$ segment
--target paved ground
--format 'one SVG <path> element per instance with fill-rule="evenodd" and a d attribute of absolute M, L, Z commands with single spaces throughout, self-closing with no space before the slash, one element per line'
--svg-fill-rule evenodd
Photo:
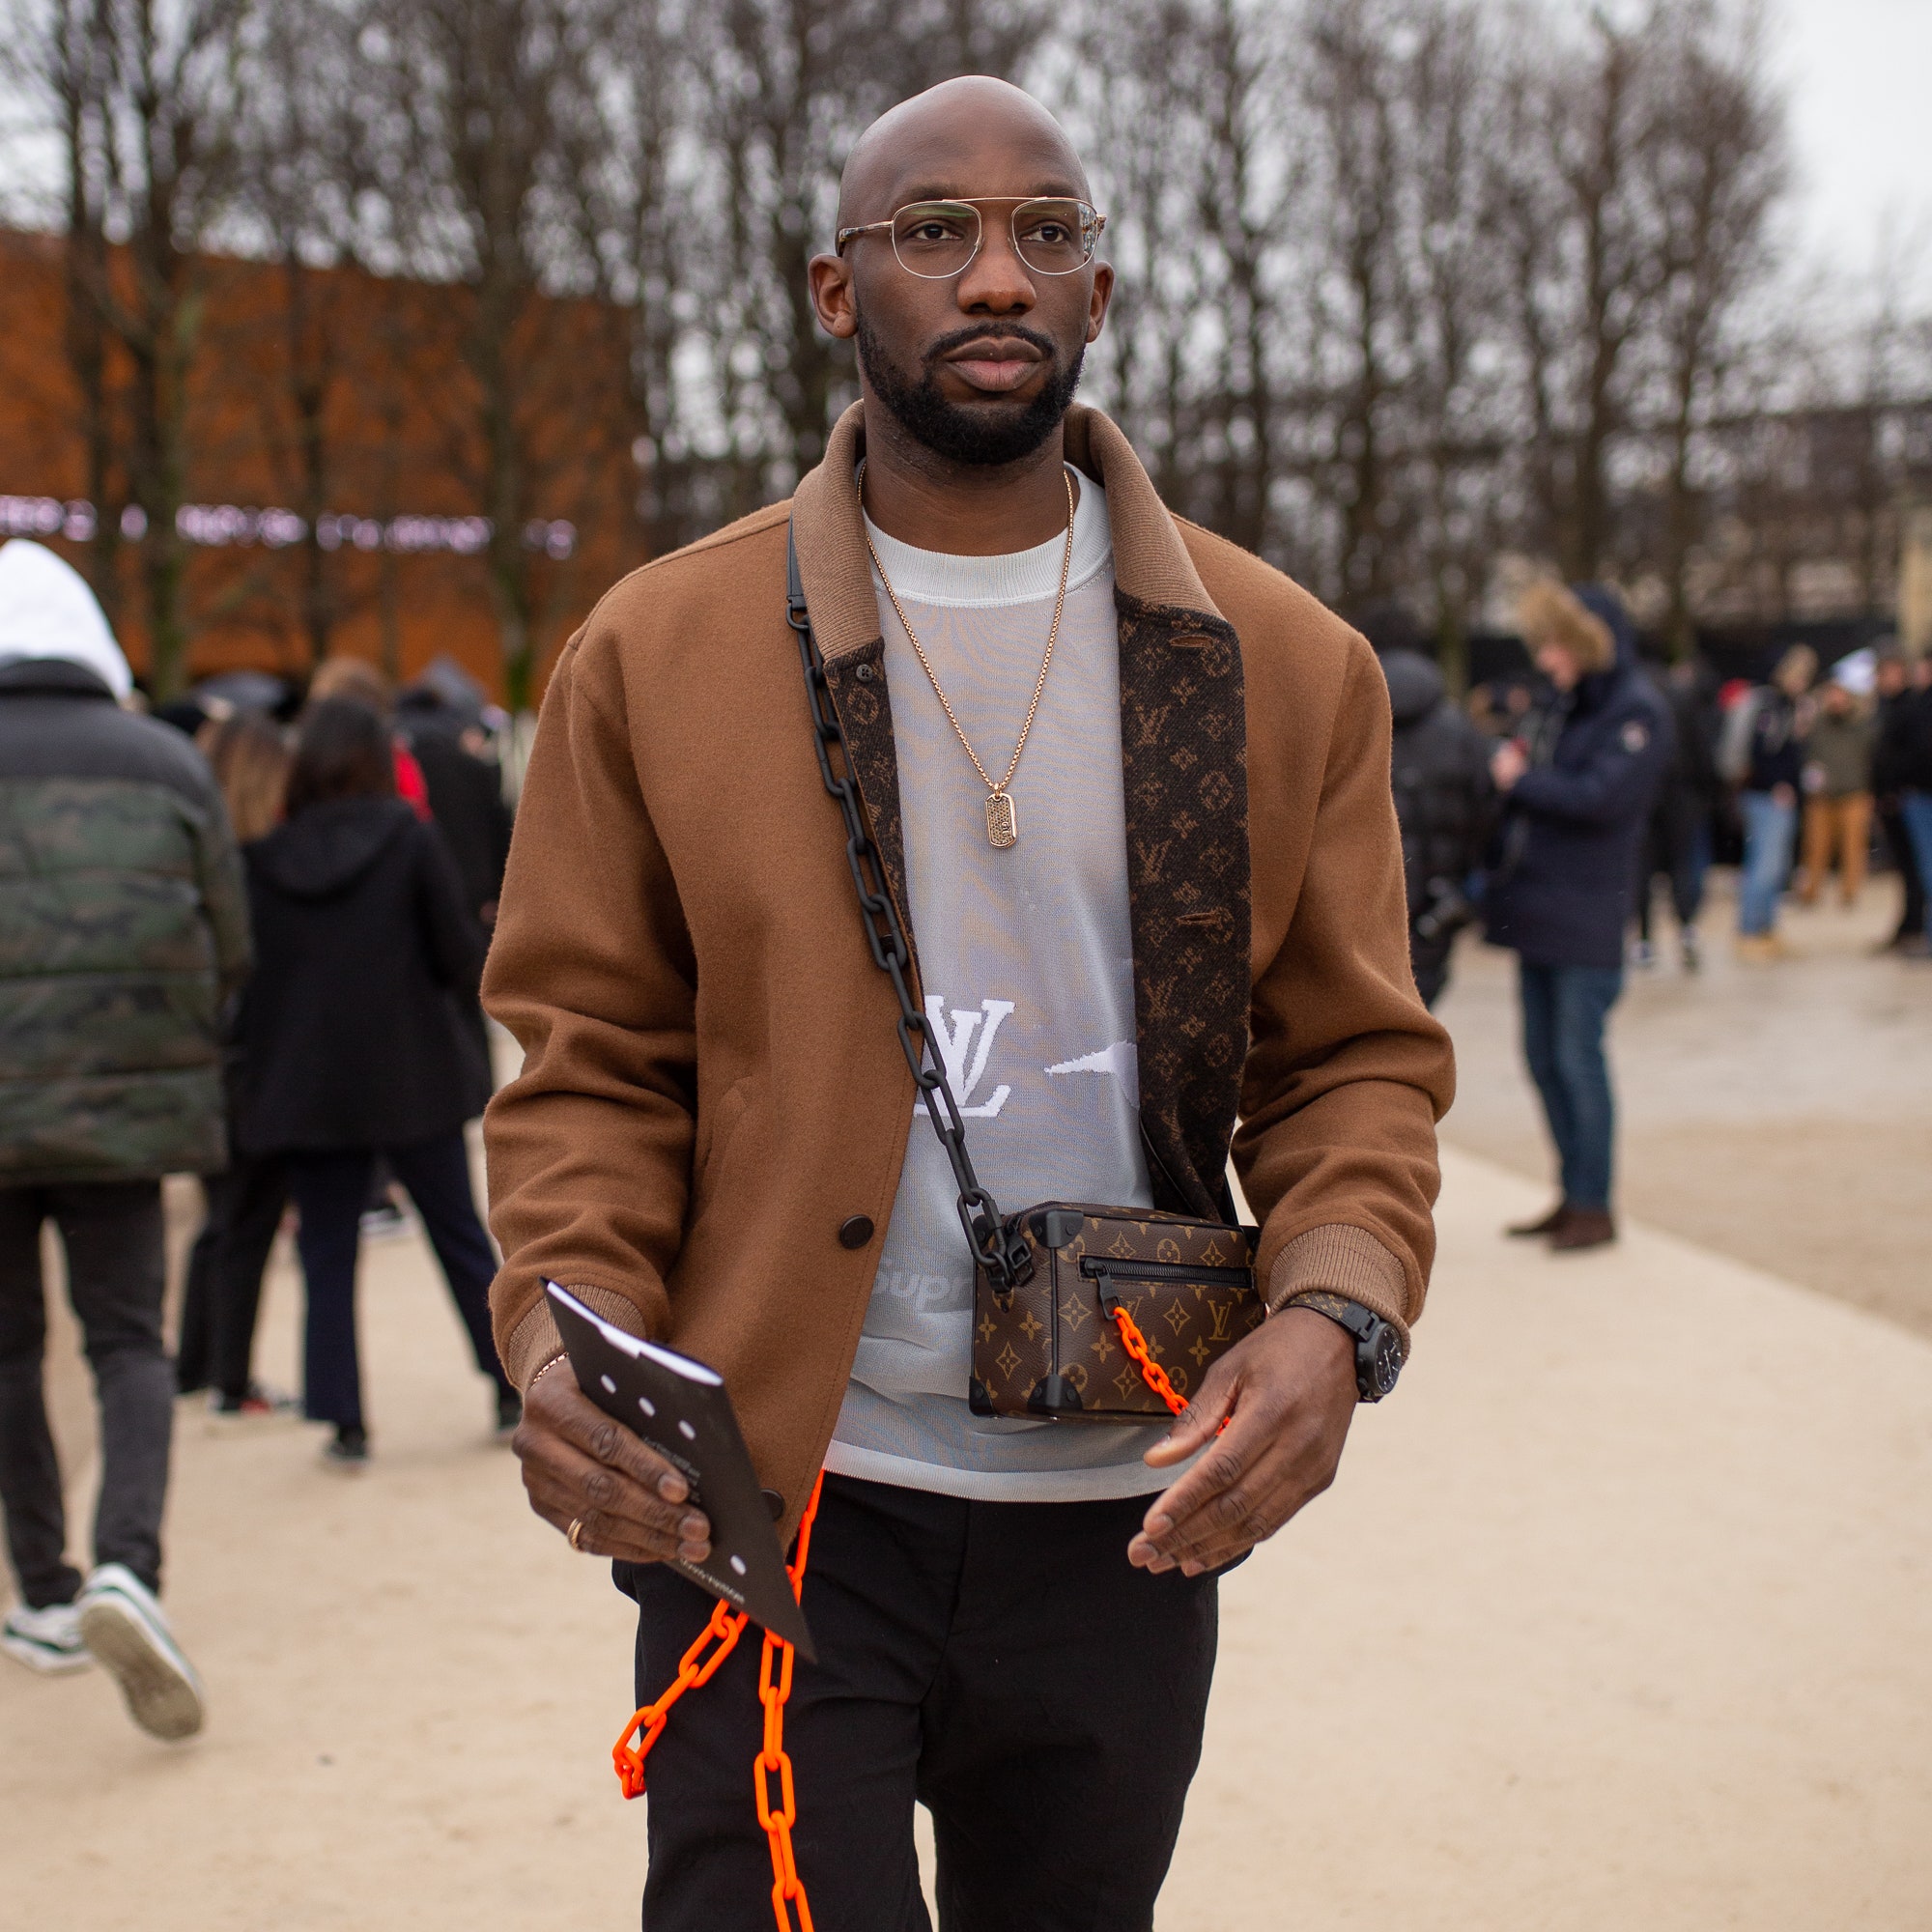
<path fill-rule="evenodd" d="M 1231 1579 L 1208 1753 L 1160 1916 L 1161 1932 L 1313 1932 L 1370 1925 L 1410 1932 L 1920 1932 L 1932 1919 L 1932 1345 L 1895 1324 L 1641 1225 L 1614 1251 L 1557 1263 L 1497 1237 L 1500 1221 L 1541 1204 L 1542 1185 L 1451 1146 L 1435 1298 L 1400 1400 L 1362 1416 L 1338 1488 Z M 314 1433 L 295 1424 L 234 1429 L 183 1406 L 169 1600 L 213 1691 L 209 1733 L 173 1751 L 132 1734 L 99 1677 L 47 1683 L 0 1669 L 0 1920 L 71 1932 L 308 1932 L 308 1928 L 528 1932 L 635 1924 L 643 1817 L 616 1798 L 604 1756 L 627 1700 L 628 1625 L 600 1565 L 576 1560 L 524 1511 L 508 1456 L 487 1443 L 487 1387 L 463 1366 L 459 1329 L 413 1238 L 372 1247 L 363 1277 L 376 1466 L 346 1480 L 317 1465 Z M 1639 986 L 1619 1022 L 1634 1137 L 1679 1132 L 1726 1186 L 1749 1167 L 1747 1125 L 1795 1145 L 1809 1189 L 1762 1187 L 1719 1223 L 1734 1250 L 1775 1237 L 1793 1260 L 1850 1172 L 1831 1124 L 1878 1126 L 1881 1152 L 1925 1127 L 1923 1031 L 1932 975 L 1854 959 L 1799 962 L 1756 981 Z M 1459 1135 L 1542 1169 L 1504 1025 L 1504 980 L 1472 960 L 1449 1010 L 1465 1056 Z M 1862 1251 L 1905 1256 L 1928 1225 L 1889 1165 Z M 90 1453 L 84 1384 L 63 1331 L 52 1373 L 61 1435 L 84 1487 Z M 295 1286 L 284 1258 L 273 1275 L 263 1370 L 293 1375 Z"/>

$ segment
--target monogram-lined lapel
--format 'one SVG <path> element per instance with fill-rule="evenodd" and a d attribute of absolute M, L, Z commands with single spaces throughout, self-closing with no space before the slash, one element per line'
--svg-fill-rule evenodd
<path fill-rule="evenodd" d="M 1172 520 L 1122 433 L 1099 412 L 1078 408 L 1066 419 L 1067 459 L 1098 479 L 1107 493 L 1116 574 L 1128 876 L 1135 976 L 1142 1123 L 1160 1204 L 1210 1217 L 1231 1211 L 1225 1171 L 1249 1040 L 1251 889 L 1244 682 L 1239 639 L 1212 603 Z"/>
<path fill-rule="evenodd" d="M 1141 1119 L 1159 1206 L 1214 1217 L 1227 1211 L 1225 1166 L 1248 1045 L 1250 913 L 1245 704 L 1239 639 L 1208 597 L 1178 530 L 1122 433 L 1098 412 L 1076 407 L 1065 419 L 1066 457 L 1106 489 L 1116 574 L 1128 876 L 1135 977 Z M 793 502 L 799 558 L 812 622 L 890 889 L 914 946 L 906 885 L 904 835 L 884 649 L 854 476 L 863 448 L 863 410 L 856 404 L 837 423 L 821 465 L 801 481 Z"/>

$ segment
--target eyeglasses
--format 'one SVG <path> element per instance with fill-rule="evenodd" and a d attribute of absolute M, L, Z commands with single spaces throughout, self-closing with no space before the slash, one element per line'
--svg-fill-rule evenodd
<path fill-rule="evenodd" d="M 1107 218 L 1084 201 L 1063 198 L 979 197 L 974 200 L 930 200 L 905 205 L 889 220 L 839 229 L 835 251 L 842 255 L 847 242 L 866 235 L 889 231 L 899 265 L 915 276 L 940 280 L 961 273 L 977 256 L 984 235 L 979 204 L 1013 204 L 1009 224 L 1015 250 L 1025 267 L 1045 276 L 1075 273 L 1091 262 Z"/>

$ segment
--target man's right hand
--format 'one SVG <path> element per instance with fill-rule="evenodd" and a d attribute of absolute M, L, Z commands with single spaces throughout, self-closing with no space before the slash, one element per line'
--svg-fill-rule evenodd
<path fill-rule="evenodd" d="M 700 1563 L 711 1553 L 709 1519 L 688 1504 L 689 1486 L 682 1473 L 583 1396 L 567 1358 L 559 1358 L 531 1383 L 512 1444 L 521 1460 L 525 1484 L 533 1511 L 567 1536 L 574 1520 L 579 1526 L 574 1546 L 582 1551 L 636 1563 L 681 1559 Z"/>

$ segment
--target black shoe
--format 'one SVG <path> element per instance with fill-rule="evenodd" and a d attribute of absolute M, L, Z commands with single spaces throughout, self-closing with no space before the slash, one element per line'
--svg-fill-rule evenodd
<path fill-rule="evenodd" d="M 498 1440 L 507 1441 L 521 1423 L 523 1412 L 523 1401 L 515 1389 L 498 1389 L 496 1400 L 496 1434 Z"/>
<path fill-rule="evenodd" d="M 365 1467 L 369 1460 L 368 1436 L 365 1430 L 358 1426 L 340 1426 L 331 1441 L 326 1444 L 322 1453 L 326 1463 L 348 1469 L 359 1469 Z"/>

